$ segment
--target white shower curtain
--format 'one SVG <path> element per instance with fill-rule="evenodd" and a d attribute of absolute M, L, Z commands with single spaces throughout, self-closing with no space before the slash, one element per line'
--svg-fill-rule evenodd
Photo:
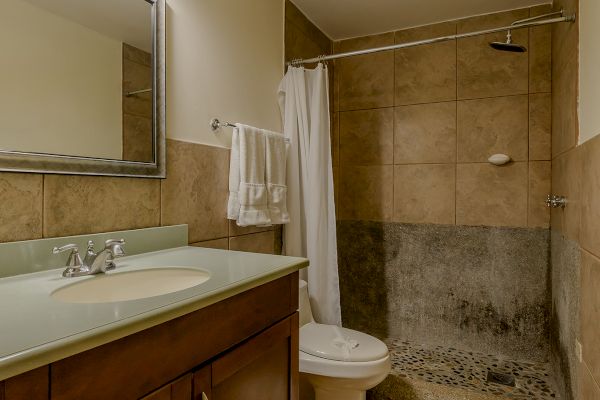
<path fill-rule="evenodd" d="M 303 68 L 289 67 L 279 89 L 279 99 L 284 125 L 284 135 L 290 139 L 290 144 L 287 169 L 289 223 L 284 228 L 284 249 L 286 255 L 307 257 L 310 261 L 310 267 L 301 274 L 307 280 L 313 313 L 317 322 L 329 324 L 341 325 L 340 299 L 338 277 L 336 229 L 330 135 L 328 72 L 326 66 L 320 64 L 313 70 L 307 70 Z"/>

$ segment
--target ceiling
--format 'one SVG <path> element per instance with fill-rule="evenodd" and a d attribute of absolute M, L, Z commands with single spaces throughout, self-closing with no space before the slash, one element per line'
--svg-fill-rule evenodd
<path fill-rule="evenodd" d="M 472 16 L 542 4 L 552 3 L 552 0 L 291 0 L 297 7 L 326 34 L 333 40 L 337 40 L 391 31 Z"/>
<path fill-rule="evenodd" d="M 24 0 L 34 5 L 103 34 L 151 53 L 152 35 L 151 6 L 146 0 L 85 0 Z"/>

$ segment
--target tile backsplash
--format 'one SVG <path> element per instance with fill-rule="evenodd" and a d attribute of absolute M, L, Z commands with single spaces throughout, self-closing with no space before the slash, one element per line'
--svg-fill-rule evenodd
<path fill-rule="evenodd" d="M 230 237 L 237 250 L 247 250 L 273 253 L 275 248 L 273 228 L 253 229 L 236 227 L 226 219 L 226 214 L 229 150 L 222 148 L 167 139 L 168 164 L 166 180 L 113 177 L 40 174 L 0 173 L 0 195 L 4 203 L 0 210 L 0 242 L 6 242 L 73 235 L 181 224 L 189 224 L 189 242 L 194 245 L 212 247 L 213 240 L 220 240 L 228 244 L 220 247 L 229 248 Z"/>

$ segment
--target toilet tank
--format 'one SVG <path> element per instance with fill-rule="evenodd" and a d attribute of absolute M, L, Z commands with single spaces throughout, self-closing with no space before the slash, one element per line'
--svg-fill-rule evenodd
<path fill-rule="evenodd" d="M 303 280 L 299 280 L 299 310 L 300 328 L 306 324 L 314 321 L 311 308 L 308 291 L 308 287 L 307 282 Z"/>

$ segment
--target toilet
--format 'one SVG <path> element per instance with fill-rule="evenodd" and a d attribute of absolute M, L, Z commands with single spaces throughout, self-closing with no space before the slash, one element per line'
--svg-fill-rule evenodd
<path fill-rule="evenodd" d="M 314 321 L 309 300 L 307 282 L 300 280 L 299 294 L 300 328 L 300 343 L 299 366 L 302 381 L 307 381 L 314 390 L 315 400 L 365 400 L 367 390 L 381 383 L 387 376 L 392 368 L 387 346 L 380 340 L 364 333 L 332 325 L 319 324 Z"/>

